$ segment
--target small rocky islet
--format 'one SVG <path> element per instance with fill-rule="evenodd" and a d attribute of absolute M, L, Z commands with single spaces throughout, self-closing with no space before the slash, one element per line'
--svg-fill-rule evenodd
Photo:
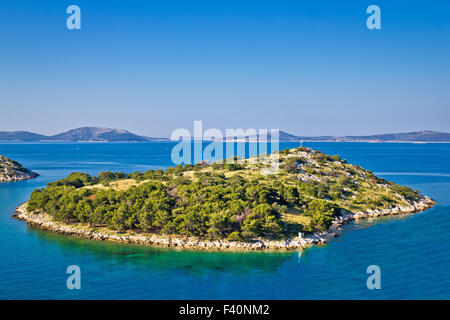
<path fill-rule="evenodd" d="M 25 168 L 19 163 L 0 154 L 0 182 L 9 182 L 20 181 L 34 178 L 38 176 L 38 174 L 30 170 Z"/>
<path fill-rule="evenodd" d="M 287 250 L 298 249 L 327 242 L 329 238 L 337 235 L 342 225 L 356 219 L 420 212 L 432 207 L 436 203 L 419 192 L 375 176 L 372 172 L 351 164 L 337 156 L 330 156 L 316 150 L 302 147 L 276 152 L 262 158 L 239 159 L 233 158 L 221 163 L 188 165 L 172 167 L 166 170 L 152 170 L 130 174 L 107 172 L 101 172 L 96 178 L 84 173 L 73 173 L 66 178 L 48 184 L 46 188 L 38 189 L 33 192 L 28 202 L 17 208 L 14 217 L 25 221 L 30 225 L 58 233 L 93 239 L 186 249 L 227 250 Z M 279 163 L 277 171 L 267 174 L 273 161 Z"/>

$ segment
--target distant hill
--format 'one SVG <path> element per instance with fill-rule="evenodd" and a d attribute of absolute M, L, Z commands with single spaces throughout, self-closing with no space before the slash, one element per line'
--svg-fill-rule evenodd
<path fill-rule="evenodd" d="M 143 142 L 150 141 L 145 138 L 121 129 L 113 129 L 98 127 L 83 127 L 74 129 L 49 137 L 45 140 L 58 141 L 75 141 L 98 142 Z"/>
<path fill-rule="evenodd" d="M 332 141 L 334 137 L 332 136 L 318 136 L 312 137 L 300 136 L 296 136 L 285 132 L 280 130 L 279 136 L 279 140 L 282 141 L 297 141 L 301 140 L 310 141 Z"/>
<path fill-rule="evenodd" d="M 297 141 L 301 140 L 318 141 L 328 140 L 334 137 L 329 136 L 325 136 L 309 137 L 296 136 L 285 132 L 280 130 L 279 135 L 279 140 L 282 141 Z"/>
<path fill-rule="evenodd" d="M 146 139 L 148 141 L 170 141 L 172 140 L 168 138 L 154 137 L 141 136 L 141 137 Z"/>
<path fill-rule="evenodd" d="M 376 135 L 360 136 L 298 136 L 279 130 L 279 141 L 287 142 L 292 141 L 298 142 L 299 141 L 322 142 L 450 142 L 450 133 L 431 131 L 426 130 L 406 133 L 393 133 Z M 271 140 L 271 135 L 269 132 L 267 138 Z M 229 136 L 226 140 L 229 141 L 233 139 Z M 248 136 L 243 140 L 248 141 Z"/>
<path fill-rule="evenodd" d="M 36 141 L 43 140 L 47 138 L 47 136 L 30 132 L 26 131 L 12 131 L 10 132 L 0 131 L 0 141 Z"/>
<path fill-rule="evenodd" d="M 450 133 L 439 132 L 426 130 L 421 131 L 412 132 L 404 133 L 394 133 L 374 135 L 362 136 L 341 136 L 333 137 L 335 136 L 313 137 L 297 137 L 297 140 L 310 141 L 340 142 L 450 142 Z"/>
<path fill-rule="evenodd" d="M 300 137 L 294 136 L 295 135 L 280 130 L 279 135 L 278 137 L 279 141 L 298 141 Z M 233 137 L 234 136 L 228 136 L 223 139 L 225 141 L 234 141 L 235 139 L 248 141 L 251 139 L 256 139 L 259 137 L 259 133 L 255 135 L 249 136 L 243 136 L 245 135 Z M 272 135 L 271 134 L 269 129 L 267 132 L 267 137 L 265 137 L 261 136 L 261 140 L 262 140 L 266 138 L 270 140 Z"/>
<path fill-rule="evenodd" d="M 139 142 L 162 141 L 171 141 L 167 138 L 161 138 L 141 136 L 122 129 L 113 129 L 101 127 L 81 127 L 51 136 L 47 136 L 26 131 L 14 131 L 10 132 L 0 131 L 0 141 L 61 141 L 84 142 Z M 375 135 L 359 136 L 298 136 L 282 131 L 279 132 L 279 141 L 292 142 L 306 141 L 315 142 L 450 142 L 450 133 L 425 130 L 416 132 L 400 133 L 392 133 Z M 249 137 L 238 137 L 238 141 L 248 141 Z M 230 141 L 233 137 L 228 137 L 223 141 Z M 270 129 L 267 138 L 271 140 Z"/>
<path fill-rule="evenodd" d="M 161 141 L 167 141 L 170 139 L 164 138 L 155 138 L 136 135 L 128 131 L 121 129 L 114 129 L 99 127 L 81 127 L 51 136 L 47 136 L 25 131 L 18 131 L 6 132 L 0 131 L 0 141 L 60 141 L 83 142 L 138 142 Z"/>
<path fill-rule="evenodd" d="M 353 141 L 388 142 L 450 142 L 450 133 L 439 132 L 433 131 L 424 130 L 424 131 L 411 132 L 407 133 L 395 133 L 375 135 L 365 136 L 350 136 L 340 137 L 336 138 L 336 141 Z"/>
<path fill-rule="evenodd" d="M 405 133 L 393 133 L 376 135 L 360 136 L 297 136 L 280 130 L 279 135 L 279 141 L 283 141 L 287 142 L 291 141 L 330 142 L 450 142 L 450 133 L 431 131 L 426 131 L 428 130 Z M 237 137 L 248 142 L 249 138 Z M 231 136 L 224 140 L 229 141 L 233 140 Z M 266 138 L 271 139 L 270 132 Z"/>

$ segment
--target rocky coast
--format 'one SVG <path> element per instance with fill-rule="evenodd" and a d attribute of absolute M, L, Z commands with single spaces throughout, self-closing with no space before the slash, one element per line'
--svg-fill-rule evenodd
<path fill-rule="evenodd" d="M 22 165 L 15 161 L 1 155 L 0 156 L 0 182 L 7 182 L 20 181 L 34 178 L 38 176 L 38 174 L 34 172 L 23 167 Z"/>
<path fill-rule="evenodd" d="M 431 208 L 436 202 L 428 197 L 424 196 L 419 200 L 404 206 L 394 206 L 388 209 L 380 209 L 361 211 L 353 213 L 342 210 L 342 214 L 335 218 L 330 228 L 326 231 L 306 235 L 300 234 L 296 237 L 289 239 L 280 240 L 258 239 L 246 242 L 242 241 L 220 240 L 206 240 L 193 237 L 167 236 L 163 235 L 136 233 L 121 233 L 103 228 L 92 228 L 85 224 L 65 224 L 53 221 L 50 215 L 43 212 L 27 212 L 25 203 L 18 207 L 13 215 L 14 218 L 25 221 L 29 225 L 40 229 L 62 234 L 80 237 L 90 239 L 126 243 L 183 249 L 196 250 L 239 251 L 274 250 L 300 250 L 313 245 L 318 245 L 325 244 L 329 239 L 338 235 L 342 225 L 346 224 L 353 220 L 372 218 L 394 215 L 417 213 Z"/>

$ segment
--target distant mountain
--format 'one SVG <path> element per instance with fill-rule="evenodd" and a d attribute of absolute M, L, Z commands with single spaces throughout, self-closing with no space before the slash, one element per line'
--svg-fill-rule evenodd
<path fill-rule="evenodd" d="M 301 137 L 290 134 L 280 130 L 279 135 L 279 141 L 293 141 L 306 140 L 304 139 L 308 137 Z M 307 138 L 311 140 L 313 139 L 320 140 L 326 140 L 332 137 L 325 136 L 323 137 L 311 137 Z M 269 138 L 271 137 L 270 133 L 269 135 L 268 134 Z"/>
<path fill-rule="evenodd" d="M 46 138 L 47 141 L 73 141 L 96 142 L 143 142 L 150 141 L 145 138 L 121 129 L 113 129 L 98 127 L 83 127 L 74 129 L 55 135 Z"/>
<path fill-rule="evenodd" d="M 223 138 L 223 141 L 235 141 L 236 139 L 239 141 L 245 141 L 260 139 L 260 141 L 264 141 L 266 139 L 271 140 L 271 130 L 267 130 L 267 136 L 261 135 L 261 138 L 258 131 L 255 135 L 248 136 L 244 134 L 248 134 L 244 130 L 241 135 L 232 136 L 228 136 Z M 279 136 L 278 137 L 279 141 L 298 141 L 299 137 L 280 130 L 279 132 Z"/>
<path fill-rule="evenodd" d="M 0 131 L 0 141 L 57 141 L 90 142 L 138 142 L 161 141 L 167 141 L 170 139 L 164 138 L 155 138 L 136 135 L 128 131 L 121 129 L 114 129 L 99 127 L 81 127 L 51 136 L 47 136 L 25 131 L 20 131 L 6 132 Z"/>
<path fill-rule="evenodd" d="M 293 141 L 307 140 L 310 141 L 321 141 L 328 140 L 334 137 L 329 136 L 309 137 L 304 137 L 296 136 L 280 130 L 279 133 L 278 137 L 278 141 L 286 141 L 284 142 Z M 258 139 L 260 135 L 259 136 L 259 131 L 256 135 L 248 136 L 242 135 L 234 136 L 228 136 L 223 139 L 223 141 L 235 141 L 237 138 L 237 141 L 249 141 L 253 139 Z M 264 141 L 265 139 L 270 140 L 272 139 L 271 130 L 267 130 L 267 135 L 266 137 L 262 135 L 259 140 Z"/>
<path fill-rule="evenodd" d="M 426 130 L 421 131 L 404 133 L 394 133 L 374 135 L 362 136 L 341 136 L 333 137 L 335 136 L 312 137 L 298 137 L 297 136 L 298 140 L 309 141 L 339 142 L 450 142 L 450 133 L 439 132 Z"/>
<path fill-rule="evenodd" d="M 141 136 L 122 129 L 113 129 L 101 127 L 82 127 L 74 129 L 52 136 L 47 136 L 26 131 L 16 131 L 8 132 L 0 131 L 0 141 L 62 141 L 85 142 L 139 142 L 162 141 L 171 141 L 167 138 L 160 138 Z M 435 131 L 424 130 L 415 132 L 401 133 L 392 133 L 375 135 L 359 136 L 297 136 L 283 131 L 279 131 L 279 141 L 294 142 L 302 141 L 321 142 L 450 142 L 450 133 L 439 132 Z M 248 141 L 249 137 L 237 137 L 239 141 Z M 228 141 L 234 140 L 232 137 L 228 137 L 223 140 Z M 270 129 L 267 138 L 271 139 Z"/>
<path fill-rule="evenodd" d="M 329 136 L 318 136 L 314 137 L 298 136 L 293 135 L 280 130 L 279 135 L 279 141 L 297 141 L 301 140 L 310 141 L 330 141 L 335 137 Z"/>
<path fill-rule="evenodd" d="M 148 141 L 170 141 L 172 140 L 168 138 L 154 137 L 141 136 L 141 137 L 146 139 Z"/>
<path fill-rule="evenodd" d="M 0 131 L 0 141 L 36 141 L 43 140 L 47 138 L 47 136 L 30 132 L 26 131 L 12 131 L 10 132 Z"/>
<path fill-rule="evenodd" d="M 433 131 L 424 130 L 422 131 L 413 132 L 405 133 L 395 133 L 375 135 L 365 136 L 350 136 L 340 137 L 336 138 L 336 141 L 357 141 L 380 142 L 450 142 L 450 133 L 439 132 Z"/>
<path fill-rule="evenodd" d="M 297 136 L 283 131 L 279 131 L 279 141 L 287 142 L 291 141 L 330 142 L 450 142 L 450 133 L 431 131 L 424 130 L 424 131 L 411 132 L 407 133 L 393 133 L 376 135 L 360 136 Z M 249 141 L 251 137 L 237 137 L 238 141 Z M 233 141 L 234 137 L 226 137 L 224 141 Z M 266 139 L 271 139 L 270 130 Z"/>

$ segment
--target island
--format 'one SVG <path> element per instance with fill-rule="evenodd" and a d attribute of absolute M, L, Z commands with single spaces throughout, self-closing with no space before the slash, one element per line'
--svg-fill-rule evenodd
<path fill-rule="evenodd" d="M 10 141 L 14 142 L 19 141 L 59 142 L 134 142 L 144 142 L 167 141 L 171 141 L 166 138 L 157 138 L 137 135 L 126 130 L 116 128 L 116 129 L 101 127 L 80 127 L 63 132 L 55 135 L 49 136 L 44 135 L 27 131 L 0 131 L 0 141 Z"/>
<path fill-rule="evenodd" d="M 51 136 L 25 131 L 0 131 L 0 141 L 6 141 L 13 142 L 18 141 L 63 142 L 110 142 L 114 143 L 123 142 L 141 143 L 154 142 L 164 142 L 177 141 L 162 137 L 151 137 L 139 135 L 123 129 L 115 128 L 116 129 L 101 127 L 81 127 L 73 129 Z M 270 132 L 266 137 L 260 138 L 258 134 L 254 135 L 237 137 L 243 141 L 251 141 L 265 139 L 289 142 L 356 142 L 379 143 L 450 143 L 450 133 L 426 130 L 402 133 L 390 133 L 360 136 L 300 136 L 285 132 L 280 130 L 277 137 L 272 137 Z M 222 138 L 223 141 L 234 141 L 236 137 L 231 136 Z M 211 137 L 204 137 L 204 141 L 211 140 Z M 214 137 L 215 142 L 218 137 Z"/>
<path fill-rule="evenodd" d="M 0 182 L 7 182 L 20 181 L 34 178 L 38 176 L 38 174 L 32 171 L 25 168 L 19 163 L 4 156 L 0 155 Z"/>
<path fill-rule="evenodd" d="M 413 213 L 425 210 L 433 206 L 435 201 L 409 188 L 383 179 L 357 165 L 351 164 L 336 155 L 332 156 L 304 147 L 299 147 L 247 159 L 232 158 L 224 162 L 190 164 L 171 167 L 164 171 L 160 169 L 126 174 L 119 172 L 100 172 L 97 176 L 76 172 L 43 188 L 33 191 L 28 202 L 17 208 L 14 217 L 26 221 L 29 225 L 59 233 L 94 239 L 187 249 L 232 250 L 284 250 L 299 249 L 318 244 L 322 244 L 337 235 L 342 225 L 354 219 Z M 275 157 L 279 159 L 279 170 L 273 174 L 262 174 L 262 169 L 270 165 L 260 157 L 268 159 Z"/>

